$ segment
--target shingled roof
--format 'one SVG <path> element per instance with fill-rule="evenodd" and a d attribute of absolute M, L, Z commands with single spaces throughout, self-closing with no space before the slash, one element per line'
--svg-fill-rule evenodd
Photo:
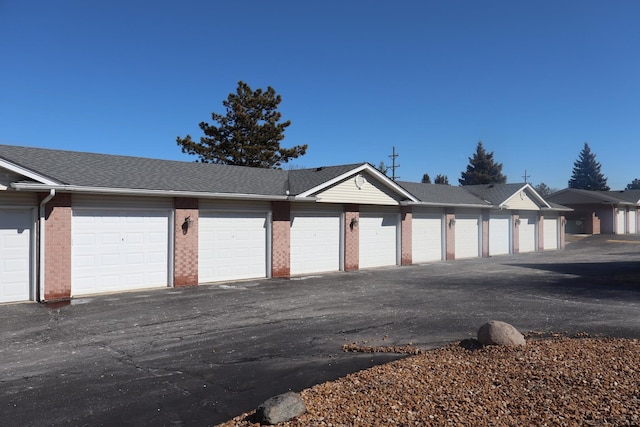
<path fill-rule="evenodd" d="M 491 207 L 491 203 L 469 192 L 463 187 L 440 184 L 427 184 L 402 181 L 397 183 L 415 196 L 422 202 L 426 204 L 431 204 L 435 206 L 444 206 L 467 205 L 474 206 Z"/>

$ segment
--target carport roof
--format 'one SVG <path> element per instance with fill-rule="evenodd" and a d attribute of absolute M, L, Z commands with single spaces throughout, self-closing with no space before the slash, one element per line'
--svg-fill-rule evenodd
<path fill-rule="evenodd" d="M 636 204 L 636 202 L 630 202 L 620 197 L 620 192 L 597 191 L 569 188 L 567 188 L 547 196 L 547 200 L 566 205 L 600 204 L 615 205 L 625 205 Z"/>

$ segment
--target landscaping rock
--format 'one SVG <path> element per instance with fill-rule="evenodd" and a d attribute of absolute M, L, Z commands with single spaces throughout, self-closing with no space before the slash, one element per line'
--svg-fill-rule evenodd
<path fill-rule="evenodd" d="M 524 337 L 516 328 L 509 324 L 501 321 L 492 320 L 481 326 L 477 334 L 478 341 L 483 345 L 521 346 L 527 345 Z"/>
<path fill-rule="evenodd" d="M 293 418 L 300 416 L 306 412 L 306 407 L 301 397 L 297 393 L 289 392 L 271 398 L 269 399 L 259 406 L 256 412 L 256 417 L 258 422 L 272 425 L 288 421 Z"/>

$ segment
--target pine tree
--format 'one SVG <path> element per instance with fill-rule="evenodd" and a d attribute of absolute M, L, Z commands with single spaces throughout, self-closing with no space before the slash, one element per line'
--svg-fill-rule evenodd
<path fill-rule="evenodd" d="M 423 176 L 422 181 L 420 182 L 430 184 L 431 182 L 431 181 L 430 177 L 428 173 L 425 173 Z"/>
<path fill-rule="evenodd" d="M 626 188 L 625 189 L 627 190 L 640 189 L 640 179 L 636 178 L 631 183 L 627 184 Z"/>
<path fill-rule="evenodd" d="M 448 177 L 445 175 L 439 174 L 435 177 L 434 182 L 434 184 L 438 184 L 449 185 Z"/>
<path fill-rule="evenodd" d="M 223 103 L 226 110 L 226 115 L 211 113 L 212 118 L 219 126 L 211 125 L 203 121 L 199 125 L 205 136 L 201 137 L 199 142 L 192 141 L 190 134 L 184 138 L 176 137 L 177 144 L 181 146 L 182 152 L 199 156 L 198 162 L 269 168 L 279 168 L 290 160 L 305 154 L 307 145 L 284 148 L 279 145 L 284 138 L 284 131 L 292 123 L 288 121 L 280 122 L 282 114 L 276 110 L 282 99 L 271 86 L 264 93 L 261 88 L 254 91 L 245 83 L 239 80 L 236 94 L 231 93 Z"/>
<path fill-rule="evenodd" d="M 469 158 L 469 164 L 467 167 L 466 172 L 462 172 L 461 177 L 459 180 L 460 185 L 474 185 L 479 184 L 506 183 L 507 177 L 501 173 L 503 165 L 494 161 L 493 156 L 493 152 L 487 153 L 484 148 L 482 141 L 478 141 L 477 148 L 473 156 Z"/>
<path fill-rule="evenodd" d="M 597 163 L 595 154 L 591 152 L 589 145 L 585 141 L 584 147 L 580 153 L 579 158 L 574 162 L 573 173 L 571 178 L 568 183 L 569 188 L 597 191 L 607 191 L 610 189 L 607 183 L 607 179 L 601 172 L 601 165 L 598 161 Z"/>

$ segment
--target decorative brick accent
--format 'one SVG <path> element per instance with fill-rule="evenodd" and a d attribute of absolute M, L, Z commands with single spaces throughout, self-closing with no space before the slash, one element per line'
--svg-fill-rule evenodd
<path fill-rule="evenodd" d="M 520 221 L 519 214 L 515 212 L 512 216 L 513 244 L 513 253 L 515 254 L 519 253 L 519 223 Z"/>
<path fill-rule="evenodd" d="M 72 225 L 71 194 L 65 193 L 58 193 L 45 206 L 45 242 L 44 267 L 45 273 L 44 282 L 44 295 L 40 295 L 42 300 L 47 301 L 71 299 L 71 248 L 72 240 L 71 235 Z M 48 195 L 39 195 L 39 202 Z"/>
<path fill-rule="evenodd" d="M 559 217 L 560 225 L 560 249 L 564 249 L 566 244 L 565 234 L 566 230 L 566 218 L 565 216 L 561 216 Z"/>
<path fill-rule="evenodd" d="M 402 207 L 401 210 L 401 265 L 412 265 L 412 211 L 410 207 Z"/>
<path fill-rule="evenodd" d="M 291 219 L 290 202 L 274 201 L 272 204 L 272 277 L 286 278 L 290 277 L 290 223 Z"/>
<path fill-rule="evenodd" d="M 482 237 L 482 257 L 489 257 L 489 227 L 490 211 L 483 209 L 482 211 L 482 215 L 481 219 L 482 223 L 481 231 Z"/>
<path fill-rule="evenodd" d="M 344 267 L 345 271 L 359 270 L 359 205 L 345 205 L 345 221 L 344 258 Z"/>
<path fill-rule="evenodd" d="M 197 198 L 174 198 L 175 213 L 174 238 L 174 287 L 195 286 L 198 284 L 198 266 L 199 268 L 198 249 L 199 211 L 199 203 Z"/>
<path fill-rule="evenodd" d="M 455 220 L 455 214 L 451 212 L 447 212 L 445 215 L 445 224 L 446 246 L 446 260 L 455 260 L 455 224 L 452 224 L 452 220 Z"/>

